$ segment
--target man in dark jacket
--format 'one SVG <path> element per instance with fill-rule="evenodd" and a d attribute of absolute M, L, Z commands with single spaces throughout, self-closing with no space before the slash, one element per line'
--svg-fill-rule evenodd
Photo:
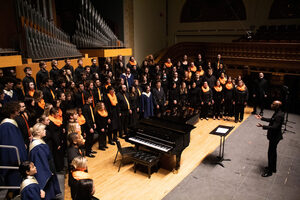
<path fill-rule="evenodd" d="M 257 119 L 261 119 L 263 121 L 269 122 L 268 126 L 260 124 L 259 122 L 256 127 L 261 127 L 266 130 L 268 130 L 267 135 L 268 141 L 269 139 L 268 160 L 268 167 L 266 167 L 266 171 L 262 174 L 263 177 L 267 177 L 272 175 L 272 173 L 276 173 L 277 150 L 277 146 L 280 140 L 283 139 L 282 134 L 282 125 L 284 121 L 284 114 L 280 109 L 280 108 L 282 104 L 280 101 L 276 100 L 271 104 L 271 108 L 275 111 L 271 118 L 265 118 L 259 115 L 255 115 Z"/>
<path fill-rule="evenodd" d="M 266 79 L 264 79 L 264 75 L 263 73 L 259 73 L 259 77 L 258 79 L 254 81 L 253 95 L 254 101 L 253 110 L 252 114 L 256 114 L 257 106 L 259 106 L 261 110 L 259 115 L 263 116 L 264 104 L 265 100 L 266 102 L 267 94 L 267 90 L 268 84 Z"/>
<path fill-rule="evenodd" d="M 47 78 L 49 78 L 49 74 L 47 70 L 46 71 L 47 64 L 46 66 L 46 62 L 42 61 L 39 64 L 40 70 L 36 75 L 36 81 L 37 87 L 40 91 L 42 88 L 42 84 L 44 79 L 45 80 Z"/>
<path fill-rule="evenodd" d="M 120 92 L 117 93 L 117 98 L 120 110 L 121 116 L 120 115 L 121 123 L 121 129 L 119 133 L 119 134 L 121 138 L 128 135 L 128 129 L 129 117 L 132 113 L 131 106 L 130 108 L 129 96 L 127 92 L 127 88 L 126 85 L 122 85 L 120 89 Z"/>

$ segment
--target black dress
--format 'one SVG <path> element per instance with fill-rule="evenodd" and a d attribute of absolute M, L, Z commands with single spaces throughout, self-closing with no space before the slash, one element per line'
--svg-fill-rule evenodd
<path fill-rule="evenodd" d="M 139 106 L 140 100 L 140 99 L 138 95 L 139 94 L 133 94 L 135 95 L 129 94 L 129 100 L 132 112 L 132 114 L 130 116 L 129 123 L 129 127 L 133 127 L 133 129 L 136 125 L 138 121 L 139 117 L 137 109 L 139 109 L 140 105 Z"/>

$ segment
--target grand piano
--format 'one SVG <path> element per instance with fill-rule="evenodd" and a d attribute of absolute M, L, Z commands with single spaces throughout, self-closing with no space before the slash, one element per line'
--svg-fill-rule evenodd
<path fill-rule="evenodd" d="M 183 116 L 185 117 L 177 116 L 167 116 L 155 117 L 147 119 L 143 119 L 139 121 L 138 125 L 134 128 L 130 129 L 126 141 L 130 143 L 135 144 L 137 148 L 141 147 L 157 153 L 162 154 L 176 155 L 176 159 L 175 170 L 178 170 L 180 166 L 181 155 L 184 149 L 189 145 L 190 141 L 190 134 L 191 130 L 195 128 L 194 125 L 198 120 L 198 114 L 193 116 Z"/>

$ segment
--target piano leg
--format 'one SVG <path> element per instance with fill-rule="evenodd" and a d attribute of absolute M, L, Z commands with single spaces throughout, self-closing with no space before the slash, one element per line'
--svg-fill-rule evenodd
<path fill-rule="evenodd" d="M 182 151 L 177 154 L 176 155 L 176 161 L 175 170 L 174 168 L 173 173 L 177 174 L 180 167 L 180 164 Z"/>

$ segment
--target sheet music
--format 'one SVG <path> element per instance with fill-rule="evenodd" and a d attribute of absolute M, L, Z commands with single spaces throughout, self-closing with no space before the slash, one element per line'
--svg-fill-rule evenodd
<path fill-rule="evenodd" d="M 222 134 L 226 133 L 229 129 L 227 128 L 223 128 L 219 127 L 216 131 L 218 133 L 222 133 Z"/>

